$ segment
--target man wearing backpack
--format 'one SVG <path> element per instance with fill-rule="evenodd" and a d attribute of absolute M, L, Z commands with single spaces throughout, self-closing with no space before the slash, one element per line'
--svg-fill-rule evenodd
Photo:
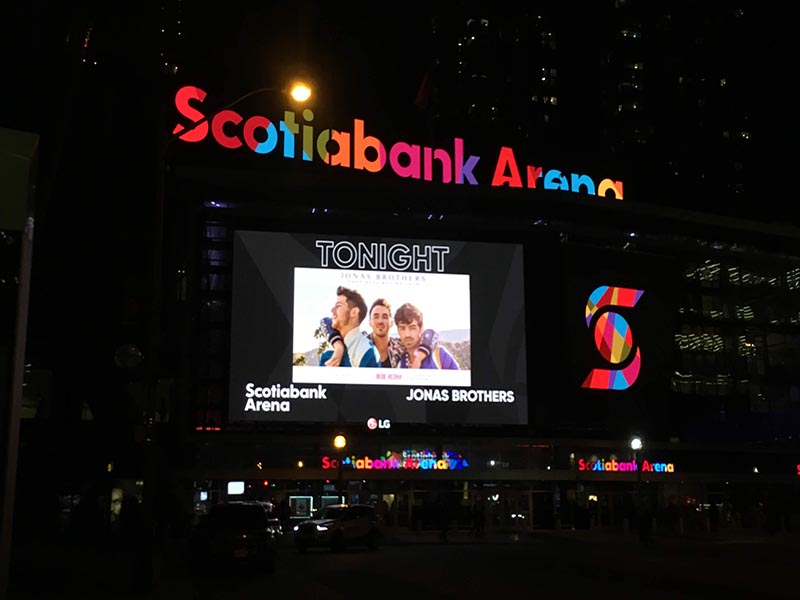
<path fill-rule="evenodd" d="M 366 303 L 360 293 L 340 285 L 336 291 L 337 299 L 331 311 L 333 316 L 322 319 L 320 326 L 321 331 L 328 339 L 334 349 L 324 351 L 320 357 L 320 364 L 327 366 L 358 367 L 380 367 L 380 358 L 373 343 L 363 335 L 360 329 L 360 325 L 366 317 L 367 311 Z M 340 342 L 338 348 L 336 342 Z"/>
<path fill-rule="evenodd" d="M 438 335 L 431 330 L 423 330 L 423 315 L 418 308 L 409 303 L 405 303 L 395 312 L 394 319 L 400 339 L 405 347 L 407 354 L 402 357 L 400 368 L 449 369 L 459 370 L 459 366 L 457 362 L 447 349 L 438 344 Z"/>

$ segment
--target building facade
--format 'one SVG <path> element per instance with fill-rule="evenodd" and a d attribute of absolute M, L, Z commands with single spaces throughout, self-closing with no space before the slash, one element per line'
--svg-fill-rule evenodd
<path fill-rule="evenodd" d="M 311 496 L 317 508 L 326 496 L 366 499 L 395 494 L 397 522 L 414 524 L 414 511 L 446 490 L 463 511 L 484 496 L 497 507 L 498 521 L 547 526 L 579 521 L 620 526 L 643 484 L 659 506 L 736 503 L 744 514 L 771 493 L 790 498 L 798 482 L 798 231 L 785 223 L 782 170 L 764 164 L 769 148 L 752 149 L 768 133 L 783 135 L 770 103 L 791 95 L 764 91 L 765 70 L 748 44 L 753 4 L 668 11 L 642 2 L 600 2 L 578 20 L 568 3 L 508 19 L 465 4 L 440 15 L 417 14 L 383 33 L 370 30 L 368 14 L 302 19 L 306 4 L 275 17 L 268 8 L 222 22 L 218 15 L 168 2 L 133 30 L 121 20 L 74 14 L 55 79 L 68 89 L 57 151 L 44 170 L 48 174 L 50 247 L 37 255 L 50 277 L 34 276 L 25 439 L 44 450 L 24 472 L 33 474 L 56 459 L 54 446 L 74 459 L 57 484 L 75 494 L 92 477 L 129 479 L 133 490 L 145 475 L 144 440 L 157 439 L 165 480 L 182 508 L 225 497 L 227 481 L 245 481 L 250 494 L 280 498 Z M 524 412 L 503 419 L 393 418 L 389 429 L 368 430 L 365 418 L 244 419 L 232 405 L 231 372 L 244 363 L 231 331 L 246 331 L 249 315 L 235 307 L 254 290 L 236 281 L 235 242 L 243 231 L 355 240 L 441 241 L 521 251 L 521 282 L 503 296 L 498 264 L 476 262 L 469 325 L 503 322 L 487 300 L 523 302 L 522 320 L 493 345 L 471 337 L 470 364 L 488 364 L 500 380 L 512 372 Z M 202 87 L 209 99 L 186 101 L 210 118 L 233 98 L 243 122 L 259 115 L 296 132 L 289 147 L 280 136 L 269 150 L 267 124 L 255 119 L 248 135 L 242 123 L 206 123 L 207 135 L 193 143 L 175 137 L 174 127 L 197 119 L 175 105 L 175 93 L 185 85 Z M 342 431 L 349 437 L 346 456 L 383 460 L 387 452 L 430 460 L 448 452 L 467 461 L 458 469 L 329 469 L 332 437 Z M 272 84 L 294 69 L 295 54 L 319 66 L 320 100 L 306 109 L 286 105 Z M 49 309 L 49 287 L 74 288 L 66 247 L 86 270 L 81 294 L 65 294 L 68 319 Z M 592 294 L 602 286 L 643 293 L 614 311 Z M 352 134 L 346 166 L 343 151 L 318 139 L 328 128 Z M 381 158 L 366 148 L 374 137 L 399 154 Z M 266 39 L 261 17 L 292 25 Z M 634 456 L 628 441 L 636 433 L 645 439 L 644 455 Z M 584 385 L 595 370 L 605 372 L 606 389 Z M 287 258 L 280 253 L 255 261 L 267 271 Z M 355 162 L 357 120 L 363 126 L 361 168 Z M 425 65 L 413 79 L 397 67 L 404 61 Z M 287 341 L 295 320 L 274 314 Z M 64 340 L 87 339 L 82 352 L 65 351 Z M 73 235 L 89 223 L 95 234 L 73 245 Z M 331 31 L 352 42 L 330 52 Z M 633 365 L 640 349 L 640 362 L 617 387 L 616 373 Z M 110 189 L 121 209 L 107 222 Z M 603 342 L 604 331 L 620 333 L 622 343 Z M 156 136 L 159 140 L 157 173 L 151 173 Z M 645 472 L 639 458 L 666 467 Z M 120 37 L 121 31 L 149 31 L 148 36 Z M 634 462 L 636 471 L 604 468 Z M 148 138 L 160 104 L 161 121 Z M 241 39 L 262 40 L 243 49 Z"/>
<path fill-rule="evenodd" d="M 670 528 L 707 527 L 705 507 L 725 508 L 727 522 L 753 526 L 763 522 L 765 505 L 792 508 L 798 485 L 797 429 L 800 412 L 796 363 L 798 257 L 784 251 L 796 241 L 795 229 L 641 205 L 630 199 L 600 198 L 580 190 L 449 185 L 396 176 L 388 168 L 376 174 L 272 155 L 256 157 L 219 148 L 209 135 L 207 155 L 182 160 L 178 154 L 167 186 L 175 227 L 166 271 L 174 284 L 165 295 L 176 375 L 183 436 L 197 453 L 179 472 L 196 486 L 196 508 L 227 496 L 227 482 L 243 481 L 246 495 L 286 500 L 297 519 L 333 500 L 388 501 L 397 524 L 418 527 L 434 524 L 435 504 L 447 496 L 460 523 L 467 525 L 471 508 L 482 497 L 492 509 L 491 523 L 496 527 L 626 526 L 645 497 Z M 384 428 L 369 429 L 366 417 L 383 415 L 342 409 L 326 418 L 251 418 L 234 405 L 240 402 L 231 379 L 245 353 L 237 345 L 242 326 L 262 331 L 260 314 L 240 298 L 259 292 L 248 283 L 257 270 L 289 274 L 293 253 L 273 252 L 243 278 L 235 247 L 242 232 L 339 240 L 404 240 L 410 245 L 438 240 L 521 247 L 523 284 L 513 292 L 524 296 L 524 326 L 505 335 L 524 337 L 524 419 L 503 424 L 442 417 L 414 420 L 397 411 Z M 615 330 L 629 345 L 615 356 L 607 333 L 598 334 L 596 312 L 610 309 L 595 294 L 601 286 L 641 292 L 635 300 L 613 299 L 624 320 Z M 499 319 L 480 298 L 481 267 L 490 272 L 508 265 L 485 264 L 472 271 L 472 329 L 480 319 Z M 497 363 L 496 348 L 473 333 L 471 351 L 473 377 L 480 362 Z M 269 345 L 284 345 L 302 316 L 287 309 L 287 319 L 269 318 L 277 337 Z M 367 269 L 326 265 L 362 285 Z M 359 388 L 358 402 L 380 406 L 375 385 Z M 646 448 L 637 454 L 628 445 L 633 434 L 643 436 Z M 344 453 L 330 446 L 337 432 L 349 438 Z M 333 297 L 322 299 L 322 316 Z M 271 372 L 274 354 L 263 366 Z M 589 383 L 594 371 L 606 373 Z"/>

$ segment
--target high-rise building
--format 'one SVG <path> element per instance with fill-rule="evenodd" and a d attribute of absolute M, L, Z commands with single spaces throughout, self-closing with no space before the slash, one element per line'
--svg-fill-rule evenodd
<path fill-rule="evenodd" d="M 781 220 L 765 212 L 763 203 L 780 210 L 779 202 L 763 197 L 764 183 L 756 148 L 766 149 L 773 139 L 766 127 L 769 112 L 777 101 L 764 85 L 768 65 L 760 63 L 752 47 L 768 43 L 755 25 L 759 11 L 753 2 L 741 2 L 723 7 L 693 6 L 619 0 L 590 3 L 542 3 L 512 15 L 486 3 L 458 3 L 432 18 L 433 63 L 426 99 L 436 127 L 449 133 L 469 129 L 471 136 L 505 144 L 524 143 L 532 156 L 566 156 L 585 165 L 612 164 L 627 175 L 638 202 L 764 220 Z"/>

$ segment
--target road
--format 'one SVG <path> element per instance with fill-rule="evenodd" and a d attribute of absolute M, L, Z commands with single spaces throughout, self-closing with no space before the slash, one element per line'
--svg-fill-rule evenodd
<path fill-rule="evenodd" d="M 154 590 L 141 598 L 179 600 L 184 599 L 249 600 L 281 598 L 327 600 L 350 600 L 363 597 L 448 600 L 452 599 L 529 597 L 549 592 L 561 598 L 581 598 L 601 596 L 663 598 L 797 598 L 796 573 L 798 540 L 747 539 L 720 542 L 664 541 L 643 549 L 631 538 L 542 534 L 495 537 L 478 541 L 465 535 L 444 544 L 435 537 L 407 537 L 373 551 L 352 548 L 338 554 L 322 549 L 300 554 L 287 542 L 280 549 L 278 567 L 274 576 L 244 571 L 208 572 L 193 577 L 184 566 L 185 549 L 177 548 L 166 558 Z M 40 578 L 22 586 L 18 578 L 11 600 L 105 597 L 110 598 L 131 598 L 138 597 L 125 589 L 124 580 L 105 568 L 105 579 L 86 575 L 72 579 L 62 572 L 63 581 L 55 585 L 55 578 Z"/>

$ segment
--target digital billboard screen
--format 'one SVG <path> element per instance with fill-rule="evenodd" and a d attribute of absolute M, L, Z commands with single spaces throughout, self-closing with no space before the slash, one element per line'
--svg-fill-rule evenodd
<path fill-rule="evenodd" d="M 522 244 L 342 236 L 319 234 L 254 231 L 237 231 L 234 238 L 229 413 L 230 421 L 365 422 L 370 418 L 398 423 L 527 424 L 527 402 L 523 251 Z"/>
<path fill-rule="evenodd" d="M 563 338 L 570 341 L 566 348 L 565 373 L 555 397 L 569 397 L 571 401 L 551 408 L 554 418 L 560 424 L 603 431 L 603 435 L 619 436 L 627 439 L 633 433 L 656 432 L 683 418 L 670 394 L 677 309 L 675 282 L 681 278 L 676 259 L 649 253 L 640 253 L 572 244 L 564 248 L 563 272 L 570 274 L 564 279 L 563 316 L 565 324 Z"/>

